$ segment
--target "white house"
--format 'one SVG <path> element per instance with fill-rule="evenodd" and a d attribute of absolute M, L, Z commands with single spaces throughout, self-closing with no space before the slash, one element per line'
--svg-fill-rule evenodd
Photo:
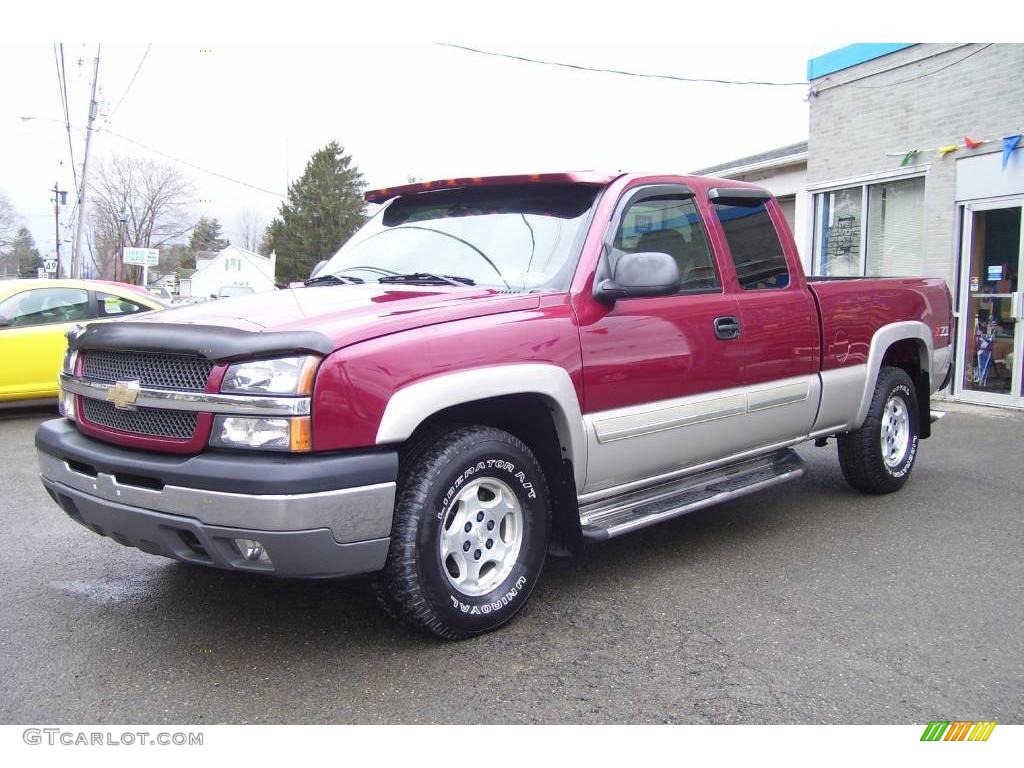
<path fill-rule="evenodd" d="M 180 281 L 179 293 L 184 296 L 213 296 L 232 293 L 232 287 L 241 287 L 239 292 L 249 292 L 244 289 L 250 287 L 254 293 L 273 290 L 275 283 L 276 253 L 266 257 L 235 245 L 230 245 L 216 254 L 203 254 L 202 258 L 197 256 L 195 272 L 188 278 Z"/>

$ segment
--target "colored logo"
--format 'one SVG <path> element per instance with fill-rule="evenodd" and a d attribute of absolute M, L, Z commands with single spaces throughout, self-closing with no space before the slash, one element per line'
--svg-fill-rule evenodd
<path fill-rule="evenodd" d="M 930 721 L 921 737 L 920 741 L 987 741 L 997 724 L 997 721 Z"/>

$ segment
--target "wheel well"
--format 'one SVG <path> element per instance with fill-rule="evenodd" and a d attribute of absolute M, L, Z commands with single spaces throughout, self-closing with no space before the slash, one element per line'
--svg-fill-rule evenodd
<path fill-rule="evenodd" d="M 921 439 L 930 437 L 931 420 L 930 411 L 930 376 L 921 360 L 926 354 L 923 342 L 917 339 L 903 339 L 892 344 L 883 355 L 882 365 L 900 368 L 907 373 L 914 385 L 918 402 L 918 431 Z"/>
<path fill-rule="evenodd" d="M 409 441 L 413 441 L 424 432 L 455 424 L 474 424 L 490 426 L 509 432 L 524 442 L 531 450 L 539 461 L 547 479 L 552 502 L 552 554 L 579 553 L 582 547 L 579 513 L 572 463 L 566 456 L 566 449 L 559 437 L 549 405 L 543 396 L 534 394 L 515 394 L 477 400 L 446 408 L 430 416 L 419 425 Z"/>

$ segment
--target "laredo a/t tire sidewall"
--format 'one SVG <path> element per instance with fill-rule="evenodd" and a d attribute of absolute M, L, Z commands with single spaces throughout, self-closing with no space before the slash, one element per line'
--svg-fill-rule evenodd
<path fill-rule="evenodd" d="M 902 399 L 904 406 L 907 410 L 910 427 L 909 443 L 904 457 L 900 463 L 891 468 L 886 462 L 879 446 L 879 462 L 882 469 L 895 485 L 896 482 L 901 486 L 905 483 L 914 465 L 919 445 L 918 407 L 916 394 L 908 377 L 904 374 L 900 376 L 893 376 L 895 383 L 891 384 L 881 399 L 881 408 L 878 414 L 879 430 L 881 430 L 881 421 L 882 413 L 890 398 L 897 395 Z M 880 432 L 878 437 L 879 443 L 881 437 Z"/>
<path fill-rule="evenodd" d="M 905 372 L 897 368 L 883 367 L 880 371 L 867 418 L 859 430 L 838 436 L 840 466 L 845 479 L 852 487 L 865 493 L 884 494 L 898 491 L 907 481 L 915 463 L 919 444 L 919 419 L 917 398 L 913 383 Z M 909 440 L 904 457 L 895 467 L 887 465 L 881 444 L 883 431 L 882 423 L 887 403 L 893 395 L 898 395 L 906 406 L 910 431 Z"/>
<path fill-rule="evenodd" d="M 487 436 L 438 469 L 425 467 L 419 469 L 436 471 L 423 501 L 416 539 L 417 569 L 423 596 L 442 623 L 460 636 L 474 635 L 491 630 L 507 622 L 525 605 L 540 576 L 546 555 L 549 523 L 547 486 L 541 469 L 531 454 L 520 449 L 515 438 L 510 442 Z M 494 589 L 480 597 L 460 593 L 448 580 L 439 550 L 441 529 L 449 506 L 461 487 L 474 480 L 488 477 L 500 480 L 515 493 L 522 511 L 523 525 L 522 542 L 517 560 L 510 572 Z"/>

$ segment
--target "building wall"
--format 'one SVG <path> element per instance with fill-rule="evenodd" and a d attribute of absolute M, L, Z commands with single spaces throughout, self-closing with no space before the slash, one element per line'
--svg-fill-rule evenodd
<path fill-rule="evenodd" d="M 1021 131 L 1024 119 L 1024 45 L 995 44 L 981 51 L 982 45 L 919 44 L 811 81 L 807 180 L 810 191 L 909 170 L 925 170 L 925 274 L 944 277 L 952 287 L 955 278 L 957 244 L 955 190 L 957 159 L 979 154 L 1001 152 L 1001 137 Z M 907 169 L 899 167 L 902 157 L 885 155 L 913 148 L 934 148 L 963 141 L 964 136 L 995 140 L 975 150 L 962 149 L 941 159 L 936 152 L 920 153 Z M 978 53 L 961 62 L 930 75 L 914 79 L 957 61 L 972 52 Z M 810 239 L 804 241 L 805 262 L 811 252 Z"/>

